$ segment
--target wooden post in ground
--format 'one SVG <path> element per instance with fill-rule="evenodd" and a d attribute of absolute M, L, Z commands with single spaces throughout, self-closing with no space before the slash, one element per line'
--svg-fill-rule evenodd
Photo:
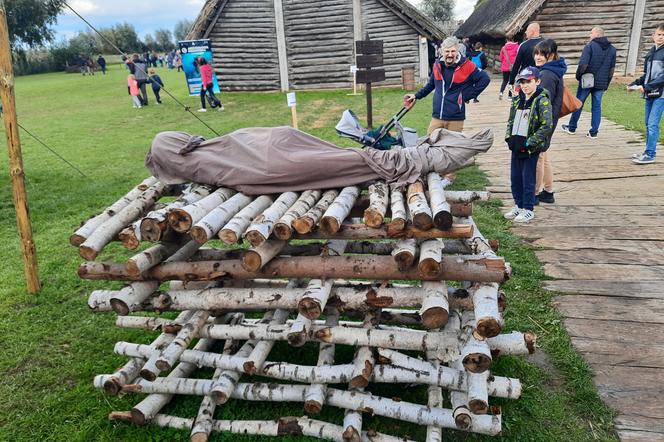
<path fill-rule="evenodd" d="M 40 285 L 38 277 L 36 251 L 29 214 L 27 195 L 25 186 L 21 147 L 15 106 L 14 79 L 5 7 L 4 2 L 0 2 L 0 95 L 4 109 L 3 113 L 9 156 L 9 167 L 12 184 L 12 191 L 23 258 L 27 287 L 29 292 L 33 294 L 40 290 Z"/>

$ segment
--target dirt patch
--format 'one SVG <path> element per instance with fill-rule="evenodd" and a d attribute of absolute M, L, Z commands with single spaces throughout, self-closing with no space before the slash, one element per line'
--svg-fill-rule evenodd
<path fill-rule="evenodd" d="M 548 354 L 539 348 L 532 355 L 527 356 L 527 361 L 546 372 L 548 376 L 545 386 L 552 390 L 558 390 L 564 382 L 558 369 L 553 364 Z"/>

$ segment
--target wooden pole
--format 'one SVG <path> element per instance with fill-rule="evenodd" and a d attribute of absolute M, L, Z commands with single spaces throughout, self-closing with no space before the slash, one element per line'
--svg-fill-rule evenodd
<path fill-rule="evenodd" d="M 22 252 L 26 282 L 29 293 L 34 294 L 41 290 L 38 276 L 36 249 L 33 237 L 24 178 L 24 173 L 20 140 L 15 104 L 14 81 L 11 52 L 4 2 L 0 2 L 0 95 L 4 109 L 4 122 L 8 147 L 10 176 L 12 183 L 12 192 Z"/>
<path fill-rule="evenodd" d="M 298 129 L 298 119 L 296 106 L 292 106 L 291 108 L 292 120 L 293 128 Z"/>

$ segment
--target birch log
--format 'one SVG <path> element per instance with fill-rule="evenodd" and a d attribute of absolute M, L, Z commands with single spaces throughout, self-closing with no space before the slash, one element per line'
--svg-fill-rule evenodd
<path fill-rule="evenodd" d="M 287 338 L 290 345 L 294 347 L 300 347 L 304 345 L 307 341 L 307 337 L 311 329 L 312 320 L 299 313 L 296 318 L 290 326 L 290 329 Z"/>
<path fill-rule="evenodd" d="M 122 229 L 118 235 L 118 238 L 121 242 L 124 248 L 128 250 L 134 250 L 140 246 L 141 240 L 140 232 L 137 231 L 136 227 L 137 223 L 133 223 L 123 229 Z"/>
<path fill-rule="evenodd" d="M 253 198 L 241 193 L 237 193 L 214 209 L 208 213 L 201 219 L 192 226 L 190 233 L 191 237 L 199 244 L 203 244 L 214 237 L 225 224 L 242 209 L 252 202 Z"/>
<path fill-rule="evenodd" d="M 412 266 L 417 255 L 417 240 L 412 238 L 398 241 L 392 251 L 392 255 L 396 263 L 399 270 L 406 270 Z"/>
<path fill-rule="evenodd" d="M 189 321 L 185 323 L 172 343 L 163 350 L 156 363 L 157 367 L 163 371 L 171 370 L 172 367 L 177 361 L 182 352 L 187 349 L 193 338 L 197 335 L 198 331 L 206 322 L 210 314 L 206 311 L 198 311 L 193 315 Z"/>
<path fill-rule="evenodd" d="M 245 270 L 249 272 L 256 272 L 266 265 L 270 260 L 279 254 L 282 249 L 286 246 L 287 242 L 283 240 L 268 240 L 246 251 L 242 257 L 242 265 Z"/>
<path fill-rule="evenodd" d="M 366 346 L 361 346 L 356 349 L 354 360 L 354 365 L 352 375 L 349 384 L 350 387 L 354 389 L 362 389 L 367 387 L 371 378 L 375 362 L 372 349 Z M 359 432 L 362 428 L 356 428 Z"/>
<path fill-rule="evenodd" d="M 363 221 L 367 226 L 375 228 L 382 225 L 387 209 L 389 202 L 389 189 L 385 182 L 377 182 L 371 185 L 370 185 L 368 189 L 370 201 L 369 206 L 364 212 L 364 216 Z"/>
<path fill-rule="evenodd" d="M 491 353 L 487 342 L 473 332 L 464 346 L 461 352 L 462 361 L 465 368 L 472 373 L 481 373 L 488 370 L 492 361 Z"/>
<path fill-rule="evenodd" d="M 393 231 L 401 231 L 405 229 L 408 218 L 402 188 L 392 188 L 390 192 L 391 216 L 391 221 L 388 228 Z"/>
<path fill-rule="evenodd" d="M 453 220 L 449 203 L 446 201 L 443 181 L 437 172 L 431 172 L 427 175 L 427 179 L 431 209 L 433 217 L 433 223 L 439 230 L 447 230 L 452 226 Z"/>
<path fill-rule="evenodd" d="M 157 182 L 140 195 L 137 199 L 126 206 L 116 215 L 99 225 L 79 247 L 79 253 L 84 259 L 91 260 L 95 259 L 101 251 L 126 225 L 130 224 L 156 203 L 166 190 L 167 188 L 164 184 Z"/>
<path fill-rule="evenodd" d="M 360 434 L 362 429 L 362 413 L 352 410 L 345 410 L 343 422 L 343 432 L 342 437 L 345 442 L 360 442 L 361 438 Z"/>
<path fill-rule="evenodd" d="M 298 198 L 298 194 L 294 192 L 285 192 L 280 195 L 270 207 L 265 210 L 262 214 L 255 218 L 251 224 L 244 233 L 243 237 L 249 241 L 251 245 L 255 247 L 261 244 L 268 239 L 272 232 L 275 224 L 295 203 Z"/>
<path fill-rule="evenodd" d="M 312 231 L 323 215 L 340 193 L 336 190 L 327 190 L 322 195 L 319 201 L 303 215 L 292 221 L 291 226 L 300 234 L 306 234 Z"/>
<path fill-rule="evenodd" d="M 169 227 L 168 222 L 168 213 L 172 210 L 184 207 L 210 195 L 212 188 L 206 185 L 198 185 L 192 184 L 184 191 L 182 196 L 165 207 L 161 209 L 150 212 L 141 220 L 139 229 L 141 236 L 144 240 L 156 242 L 161 240 L 164 234 Z"/>
<path fill-rule="evenodd" d="M 138 281 L 130 284 L 116 293 L 109 299 L 109 303 L 112 309 L 119 315 L 126 315 L 140 307 L 147 298 L 158 289 L 160 283 L 153 281 Z"/>
<path fill-rule="evenodd" d="M 524 355 L 534 353 L 536 344 L 536 336 L 530 332 L 525 333 L 517 332 L 513 332 L 508 334 L 503 334 L 493 337 L 487 339 L 487 344 L 491 350 L 491 354 L 497 356 L 502 353 L 512 355 Z"/>
<path fill-rule="evenodd" d="M 168 221 L 171 228 L 176 232 L 183 233 L 189 232 L 192 226 L 204 217 L 208 213 L 230 198 L 236 193 L 234 190 L 226 188 L 220 188 L 209 195 L 193 203 L 183 207 L 175 209 L 169 212 L 168 217 Z"/>
<path fill-rule="evenodd" d="M 298 304 L 298 312 L 308 319 L 312 320 L 317 318 L 321 315 L 329 297 L 333 285 L 333 281 L 329 280 L 312 279 L 308 284 L 304 294 Z"/>
<path fill-rule="evenodd" d="M 312 414 L 317 414 L 321 412 L 325 399 L 327 387 L 325 383 L 320 383 L 312 382 L 305 392 L 305 398 L 304 407 L 306 412 Z M 319 354 L 316 367 L 330 366 L 334 363 L 335 349 L 335 344 L 319 343 Z M 339 312 L 331 312 L 326 319 L 326 325 L 331 326 L 337 326 L 339 319 Z"/>
<path fill-rule="evenodd" d="M 466 238 L 472 236 L 472 226 L 460 224 L 454 224 L 451 229 L 444 231 L 438 229 L 432 228 L 428 230 L 421 230 L 410 225 L 401 231 L 392 230 L 389 225 L 384 225 L 378 228 L 371 228 L 363 224 L 355 224 L 348 222 L 342 224 L 339 230 L 335 233 L 328 233 L 324 231 L 316 231 L 303 235 L 298 235 L 294 236 L 295 239 L 304 239 L 308 240 L 317 239 L 335 239 L 358 240 L 391 239 L 416 238 L 420 239 L 443 238 Z"/>
<path fill-rule="evenodd" d="M 145 271 L 157 265 L 181 248 L 181 244 L 172 242 L 166 242 L 162 243 L 156 244 L 141 252 L 133 256 L 126 261 L 125 266 L 127 273 L 133 276 L 138 277 Z"/>
<path fill-rule="evenodd" d="M 321 196 L 321 191 L 317 190 L 308 190 L 303 192 L 295 203 L 277 222 L 274 227 L 274 234 L 278 239 L 285 240 L 289 240 L 293 234 L 292 225 L 295 220 L 305 215 L 317 202 Z"/>
<path fill-rule="evenodd" d="M 489 201 L 490 192 L 480 191 L 446 191 L 446 199 L 451 203 L 471 203 L 475 201 Z"/>
<path fill-rule="evenodd" d="M 422 284 L 424 295 L 420 311 L 420 315 L 422 319 L 422 325 L 428 329 L 434 329 L 444 327 L 448 320 L 449 312 L 449 307 L 447 286 L 443 281 L 439 282 L 425 281 Z"/>
<path fill-rule="evenodd" d="M 223 227 L 219 233 L 219 237 L 225 244 L 233 244 L 237 243 L 239 239 L 254 219 L 272 204 L 272 200 L 269 196 L 263 195 L 257 198 L 237 214 Z"/>
<path fill-rule="evenodd" d="M 473 417 L 467 404 L 468 402 L 468 396 L 467 391 L 450 391 L 450 397 L 455 425 L 459 429 L 465 431 L 469 430 L 473 424 Z M 464 368 L 460 359 L 453 362 L 452 366 L 456 369 L 463 370 Z"/>
<path fill-rule="evenodd" d="M 267 358 L 275 343 L 274 341 L 260 340 L 259 341 L 243 365 L 244 372 L 251 375 L 255 374 L 262 369 Z M 274 326 L 284 324 L 288 318 L 288 311 L 284 310 L 276 310 L 272 319 L 269 325 Z"/>
<path fill-rule="evenodd" d="M 430 385 L 427 390 L 427 405 L 431 408 L 443 408 L 443 396 L 442 389 L 438 386 Z M 441 427 L 429 425 L 426 432 L 426 442 L 442 442 L 443 438 L 443 431 Z M 435 354 L 427 353 L 427 358 L 432 365 L 437 365 L 438 363 L 435 357 Z"/>
<path fill-rule="evenodd" d="M 100 226 L 113 217 L 120 213 L 122 210 L 135 201 L 150 187 L 157 184 L 158 180 L 152 176 L 144 180 L 112 205 L 108 207 L 100 214 L 89 219 L 70 236 L 70 243 L 74 246 L 78 247 Z"/>
<path fill-rule="evenodd" d="M 429 279 L 433 278 L 440 273 L 442 260 L 443 242 L 439 239 L 431 239 L 422 242 L 420 246 L 420 250 L 418 270 L 423 279 Z"/>
<path fill-rule="evenodd" d="M 489 408 L 488 399 L 488 387 L 487 382 L 489 378 L 489 370 L 482 373 L 468 373 L 468 392 L 467 394 L 468 406 L 472 413 L 478 415 L 487 413 Z"/>
<path fill-rule="evenodd" d="M 430 229 L 434 226 L 433 222 L 431 210 L 427 202 L 424 189 L 424 185 L 420 180 L 407 186 L 407 203 L 409 212 L 414 226 L 419 229 L 425 231 Z"/>
<path fill-rule="evenodd" d="M 477 284 L 471 290 L 473 301 L 476 325 L 476 329 L 480 336 L 487 338 L 496 336 L 500 334 L 503 324 L 503 318 L 499 311 L 498 298 L 498 284 Z"/>
<path fill-rule="evenodd" d="M 327 235 L 331 235 L 339 231 L 343 222 L 349 214 L 351 209 L 359 195 L 360 190 L 359 187 L 354 186 L 350 186 L 344 188 L 325 212 L 320 221 L 320 230 Z"/>

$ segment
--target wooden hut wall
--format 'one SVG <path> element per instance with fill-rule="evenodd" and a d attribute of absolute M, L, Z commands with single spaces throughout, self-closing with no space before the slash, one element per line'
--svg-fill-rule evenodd
<path fill-rule="evenodd" d="M 645 56 L 654 44 L 652 36 L 656 28 L 659 24 L 664 23 L 664 0 L 647 0 L 645 3 L 645 9 L 640 42 L 639 49 L 639 55 L 637 61 L 637 67 L 636 74 L 639 76 L 643 69 L 643 64 Z"/>
<path fill-rule="evenodd" d="M 353 17 L 352 2 L 345 0 L 327 0 L 323 2 L 316 0 L 287 0 L 283 2 L 290 89 L 297 89 L 329 87 L 350 87 L 352 78 L 348 67 L 354 62 L 353 33 Z"/>
<path fill-rule="evenodd" d="M 635 4 L 635 0 L 613 0 L 609 2 L 605 0 L 548 0 L 541 9 L 530 21 L 540 23 L 542 35 L 546 38 L 553 38 L 558 44 L 559 54 L 567 60 L 569 74 L 575 72 L 583 47 L 588 41 L 590 31 L 593 26 L 600 26 L 605 30 L 605 34 L 617 49 L 617 56 L 616 73 L 624 73 L 626 69 L 627 54 Z"/>
<path fill-rule="evenodd" d="M 280 88 L 280 80 L 273 0 L 233 0 L 226 3 L 209 36 L 212 46 L 214 57 L 214 65 L 220 80 L 221 88 L 231 90 L 274 90 Z"/>
<path fill-rule="evenodd" d="M 382 2 L 378 0 L 362 0 L 361 4 L 362 14 L 363 31 L 369 33 L 371 39 L 384 40 L 384 68 L 386 72 L 386 81 L 379 85 L 401 84 L 401 68 L 406 67 L 415 67 L 415 78 L 420 78 L 419 65 L 419 34 Z"/>

